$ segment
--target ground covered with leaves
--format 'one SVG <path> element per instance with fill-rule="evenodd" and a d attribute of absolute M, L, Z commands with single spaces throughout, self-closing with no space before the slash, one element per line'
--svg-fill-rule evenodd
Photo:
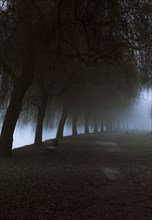
<path fill-rule="evenodd" d="M 35 146 L 33 145 L 13 150 L 13 158 L 1 158 L 0 167 L 0 219 L 21 220 L 48 220 L 80 220 L 107 220 L 152 220 L 152 151 L 146 144 L 138 149 L 139 141 L 129 137 L 124 134 L 104 134 L 98 135 L 81 136 L 74 138 L 66 138 L 59 141 L 59 148 L 55 151 L 48 151 L 45 144 L 42 146 Z M 151 142 L 148 142 L 149 146 L 151 146 Z"/>

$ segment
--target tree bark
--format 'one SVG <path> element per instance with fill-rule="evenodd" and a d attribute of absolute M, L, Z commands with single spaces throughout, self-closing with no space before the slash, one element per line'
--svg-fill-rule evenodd
<path fill-rule="evenodd" d="M 18 1 L 17 4 L 19 9 L 20 25 L 18 31 L 18 36 L 20 40 L 20 43 L 17 49 L 20 53 L 23 52 L 20 55 L 22 59 L 21 60 L 21 67 L 19 76 L 13 77 L 13 81 L 14 85 L 10 100 L 9 106 L 6 113 L 3 124 L 1 132 L 0 143 L 0 154 L 6 156 L 11 156 L 12 145 L 13 141 L 13 135 L 15 128 L 20 112 L 23 98 L 27 90 L 32 82 L 34 75 L 35 58 L 35 54 L 33 36 L 33 24 L 32 20 L 33 12 L 33 2 L 35 1 L 29 0 L 25 0 L 27 1 L 21 0 L 23 1 Z"/>
<path fill-rule="evenodd" d="M 100 132 L 103 132 L 104 130 L 104 125 L 102 119 L 100 123 L 101 128 Z"/>
<path fill-rule="evenodd" d="M 4 120 L 1 132 L 0 143 L 0 155 L 7 156 L 11 156 L 12 152 L 13 135 L 16 124 L 19 116 L 22 105 L 22 101 L 25 94 L 27 90 L 28 86 L 27 84 L 23 84 L 23 82 L 18 81 L 14 86 L 11 97 L 8 109 L 7 110 Z"/>
<path fill-rule="evenodd" d="M 94 133 L 98 133 L 98 121 L 95 117 L 94 122 Z"/>
<path fill-rule="evenodd" d="M 113 129 L 115 132 L 116 128 L 116 122 L 117 121 L 113 120 Z"/>
<path fill-rule="evenodd" d="M 109 131 L 112 131 L 112 120 L 110 118 L 109 123 Z"/>
<path fill-rule="evenodd" d="M 43 96 L 42 94 L 41 100 L 41 104 L 39 108 L 38 109 L 38 114 L 37 123 L 35 136 L 35 140 L 34 144 L 42 144 L 42 140 L 43 128 L 43 124 L 44 120 L 47 107 L 48 97 L 44 94 Z"/>
<path fill-rule="evenodd" d="M 84 123 L 84 129 L 85 129 L 84 133 L 87 134 L 89 133 L 89 127 L 88 114 L 85 114 Z"/>
<path fill-rule="evenodd" d="M 116 126 L 117 131 L 121 130 L 120 129 L 120 122 L 118 120 Z"/>
<path fill-rule="evenodd" d="M 77 135 L 77 117 L 78 115 L 76 111 L 73 113 L 73 117 L 72 128 L 72 135 Z"/>
<path fill-rule="evenodd" d="M 106 123 L 106 131 L 110 131 L 109 120 L 107 118 Z"/>
<path fill-rule="evenodd" d="M 62 112 L 61 119 L 60 119 L 58 128 L 56 138 L 62 138 L 63 136 L 64 126 L 67 118 L 68 110 L 66 103 L 63 105 L 63 111 Z"/>

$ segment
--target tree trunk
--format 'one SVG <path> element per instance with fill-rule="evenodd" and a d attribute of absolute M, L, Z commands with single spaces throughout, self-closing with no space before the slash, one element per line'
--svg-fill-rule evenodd
<path fill-rule="evenodd" d="M 86 113 L 84 120 L 84 129 L 85 129 L 84 133 L 87 134 L 89 133 L 89 126 L 88 115 Z"/>
<path fill-rule="evenodd" d="M 118 120 L 116 125 L 117 127 L 117 131 L 121 130 L 120 129 L 120 122 Z"/>
<path fill-rule="evenodd" d="M 4 120 L 1 132 L 0 143 L 0 155 L 7 156 L 11 156 L 12 152 L 13 135 L 15 128 L 20 112 L 23 98 L 26 92 L 28 87 L 27 84 L 23 84 L 23 82 L 19 82 L 14 85 L 8 109 L 7 110 Z"/>
<path fill-rule="evenodd" d="M 46 95 L 42 95 L 41 100 L 41 104 L 39 108 L 38 109 L 38 114 L 37 123 L 35 136 L 35 140 L 34 144 L 42 144 L 42 140 L 43 128 L 43 124 L 44 120 L 47 107 L 48 97 Z"/>
<path fill-rule="evenodd" d="M 98 121 L 95 117 L 94 122 L 94 133 L 98 133 Z"/>
<path fill-rule="evenodd" d="M 34 75 L 35 58 L 35 54 L 33 36 L 33 23 L 32 19 L 33 13 L 33 7 L 34 1 L 30 0 L 25 0 L 27 1 L 21 0 L 23 1 L 17 1 L 17 4 L 20 19 L 19 21 L 18 38 L 20 42 L 18 45 L 17 50 L 20 53 L 21 59 L 20 61 L 21 67 L 19 76 L 13 76 L 13 80 L 14 86 L 11 96 L 9 106 L 6 113 L 3 124 L 1 133 L 0 142 L 0 154 L 6 156 L 10 156 L 11 154 L 13 139 L 13 135 L 14 131 L 20 112 L 23 98 L 33 79 Z"/>
<path fill-rule="evenodd" d="M 67 106 L 68 105 L 64 104 L 62 113 L 61 118 L 59 122 L 59 124 L 57 132 L 56 138 L 62 138 L 63 136 L 64 126 L 67 118 L 68 110 Z"/>
<path fill-rule="evenodd" d="M 72 127 L 72 135 L 77 135 L 77 115 L 78 117 L 76 110 L 73 114 L 73 118 Z"/>
<path fill-rule="evenodd" d="M 123 120 L 122 125 L 122 129 L 125 130 L 125 122 Z"/>
<path fill-rule="evenodd" d="M 101 128 L 100 132 L 103 132 L 104 130 L 104 125 L 102 119 L 100 124 Z"/>
<path fill-rule="evenodd" d="M 116 121 L 114 119 L 113 124 L 113 129 L 115 132 L 116 128 Z"/>
<path fill-rule="evenodd" d="M 112 120 L 109 120 L 109 131 L 112 131 Z"/>
<path fill-rule="evenodd" d="M 116 123 L 116 130 L 119 131 L 120 129 L 120 122 L 118 120 Z"/>
<path fill-rule="evenodd" d="M 111 123 L 111 128 L 113 132 L 114 130 L 114 120 L 112 120 Z"/>
<path fill-rule="evenodd" d="M 106 131 L 110 131 L 109 120 L 106 120 Z"/>

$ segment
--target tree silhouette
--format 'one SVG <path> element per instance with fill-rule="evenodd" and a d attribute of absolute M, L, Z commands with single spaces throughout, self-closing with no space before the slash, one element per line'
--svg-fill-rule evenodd
<path fill-rule="evenodd" d="M 21 110 L 24 97 L 29 88 L 35 79 L 38 78 L 38 85 L 46 83 L 46 78 L 43 79 L 43 72 L 49 69 L 49 65 L 56 63 L 58 68 L 62 63 L 66 62 L 66 67 L 69 63 L 77 61 L 80 66 L 80 71 L 76 75 L 83 80 L 83 85 L 90 84 L 94 87 L 102 87 L 103 84 L 114 91 L 121 83 L 121 93 L 126 95 L 126 91 L 132 91 L 134 81 L 136 86 L 139 79 L 143 85 L 150 85 L 151 79 L 151 51 L 152 47 L 151 40 L 151 22 L 152 18 L 151 14 L 152 2 L 144 0 L 133 1 L 111 0 L 113 1 L 84 0 L 62 0 L 58 1 L 26 0 L 9 0 L 6 8 L 1 0 L 0 15 L 1 20 L 0 25 L 0 64 L 3 69 L 2 75 L 8 75 L 7 84 L 11 80 L 12 86 L 11 93 L 9 99 L 9 103 L 3 123 L 0 140 L 0 153 L 4 155 L 11 155 L 12 144 L 13 140 L 13 133 Z M 43 119 L 45 111 L 44 105 L 48 102 L 46 93 L 42 94 L 44 90 L 44 86 L 40 86 L 43 99 L 41 102 L 43 109 Z M 47 69 L 43 64 L 40 76 L 36 68 L 38 67 L 40 62 L 44 63 L 47 61 Z M 121 67 L 123 65 L 127 66 L 132 70 L 124 73 Z M 109 66 L 114 67 L 116 71 L 110 70 Z M 90 111 L 83 113 L 89 117 Z M 105 75 L 103 70 L 108 68 Z M 135 77 L 138 71 L 139 78 Z M 77 115 L 77 110 L 72 114 Z M 94 70 L 98 65 L 98 71 Z M 76 122 L 76 117 L 74 117 L 74 122 Z M 42 129 L 42 119 L 41 121 L 41 131 Z M 92 96 L 96 95 L 93 91 Z"/>

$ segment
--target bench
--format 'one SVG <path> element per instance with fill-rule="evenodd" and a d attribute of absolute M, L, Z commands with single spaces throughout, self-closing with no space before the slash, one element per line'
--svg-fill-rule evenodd
<path fill-rule="evenodd" d="M 52 144 L 47 146 L 47 150 L 52 151 L 56 151 L 57 149 L 58 144 L 58 140 L 57 139 L 53 139 L 52 142 Z"/>

